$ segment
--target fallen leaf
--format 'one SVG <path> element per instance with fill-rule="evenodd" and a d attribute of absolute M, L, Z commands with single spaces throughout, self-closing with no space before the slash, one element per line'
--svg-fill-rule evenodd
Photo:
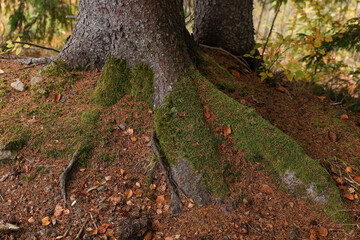
<path fill-rule="evenodd" d="M 355 189 L 351 187 L 349 187 L 348 190 L 348 192 L 352 194 L 355 193 Z"/>
<path fill-rule="evenodd" d="M 153 112 L 150 108 L 148 111 L 149 114 L 152 114 Z"/>
<path fill-rule="evenodd" d="M 156 189 L 156 185 L 155 184 L 151 184 L 149 188 L 151 189 L 149 190 L 152 190 Z"/>
<path fill-rule="evenodd" d="M 358 176 L 354 176 L 353 180 L 360 184 L 360 176 L 356 175 Z"/>
<path fill-rule="evenodd" d="M 285 218 L 284 223 L 284 227 L 287 227 L 288 226 L 288 222 Z"/>
<path fill-rule="evenodd" d="M 132 135 L 134 132 L 134 130 L 130 128 L 129 127 L 126 131 L 126 132 L 128 135 Z"/>
<path fill-rule="evenodd" d="M 277 87 L 276 90 L 282 93 L 285 93 L 285 88 L 281 87 Z"/>
<path fill-rule="evenodd" d="M 353 194 L 345 194 L 344 197 L 345 198 L 352 201 L 355 199 Z"/>
<path fill-rule="evenodd" d="M 337 136 L 334 132 L 330 131 L 329 130 L 328 135 L 329 138 L 332 142 L 336 142 L 337 140 Z"/>
<path fill-rule="evenodd" d="M 114 234 L 114 229 L 108 228 L 106 231 L 106 235 L 111 236 L 115 235 Z"/>
<path fill-rule="evenodd" d="M 209 119 L 211 115 L 210 112 L 210 111 L 208 107 L 205 107 L 205 115 L 206 119 Z"/>
<path fill-rule="evenodd" d="M 262 192 L 267 194 L 271 194 L 273 193 L 273 189 L 268 185 L 267 184 L 263 184 L 260 186 L 260 190 L 259 188 L 260 192 Z"/>
<path fill-rule="evenodd" d="M 93 229 L 93 230 L 88 233 L 92 235 L 97 235 L 98 233 L 98 229 L 94 228 L 96 229 Z"/>
<path fill-rule="evenodd" d="M 136 189 L 138 190 L 135 190 L 134 194 L 138 197 L 141 197 L 143 193 L 140 189 Z"/>
<path fill-rule="evenodd" d="M 135 137 L 131 137 L 131 140 L 134 144 L 137 140 L 137 138 Z"/>
<path fill-rule="evenodd" d="M 57 94 L 55 95 L 54 96 L 54 101 L 56 102 L 60 101 L 61 97 L 61 94 Z"/>
<path fill-rule="evenodd" d="M 4 73 L 5 72 L 1 69 L 0 68 L 0 73 Z"/>
<path fill-rule="evenodd" d="M 95 186 L 99 185 L 99 181 L 95 181 L 93 185 Z"/>
<path fill-rule="evenodd" d="M 156 200 L 157 203 L 159 204 L 163 204 L 165 201 L 164 195 L 159 195 Z"/>
<path fill-rule="evenodd" d="M 231 128 L 229 123 L 226 128 L 224 130 L 224 136 L 226 137 L 231 134 Z"/>
<path fill-rule="evenodd" d="M 353 172 L 351 167 L 349 166 L 347 166 L 345 170 L 346 173 L 352 173 Z"/>
<path fill-rule="evenodd" d="M 141 184 L 139 182 L 135 182 L 137 183 L 135 184 L 137 187 L 141 187 Z"/>
<path fill-rule="evenodd" d="M 316 230 L 312 228 L 310 230 L 310 235 L 309 240 L 317 240 L 317 237 Z"/>
<path fill-rule="evenodd" d="M 340 118 L 340 119 L 345 120 L 349 119 L 348 115 L 346 114 L 342 114 Z"/>
<path fill-rule="evenodd" d="M 51 219 L 48 215 L 46 218 L 45 216 L 42 220 L 42 224 L 43 226 L 47 226 L 51 223 Z"/>
<path fill-rule="evenodd" d="M 107 181 L 111 180 L 111 176 L 106 176 L 105 179 Z"/>
<path fill-rule="evenodd" d="M 35 222 L 35 218 L 34 217 L 30 217 L 28 220 L 29 223 L 34 223 Z"/>
<path fill-rule="evenodd" d="M 188 208 L 193 208 L 195 205 L 196 204 L 190 203 L 188 204 Z"/>
<path fill-rule="evenodd" d="M 124 169 L 120 169 L 121 176 L 123 176 L 125 172 L 125 170 Z"/>
<path fill-rule="evenodd" d="M 240 79 L 241 75 L 238 71 L 234 70 L 231 71 L 231 72 L 233 76 L 237 77 L 238 79 L 239 77 Z"/>
<path fill-rule="evenodd" d="M 114 203 L 112 204 L 115 204 L 120 203 L 121 199 L 121 197 L 119 196 L 115 197 L 117 196 L 112 196 L 108 198 L 110 199 L 109 200 L 112 202 Z"/>
<path fill-rule="evenodd" d="M 339 177 L 335 177 L 335 181 L 340 185 L 344 185 L 345 183 L 343 179 Z"/>
<path fill-rule="evenodd" d="M 98 233 L 100 234 L 104 234 L 109 227 L 109 224 L 106 223 L 102 224 L 102 225 L 98 227 Z"/>
<path fill-rule="evenodd" d="M 143 240 L 151 240 L 152 238 L 152 231 L 150 230 L 148 230 L 144 236 Z"/>
<path fill-rule="evenodd" d="M 60 205 L 62 204 L 57 204 L 54 211 L 54 215 L 56 218 L 60 216 L 62 215 L 60 214 L 62 214 L 64 210 L 62 206 Z"/>
<path fill-rule="evenodd" d="M 150 142 L 150 138 L 147 136 L 144 137 L 145 141 L 146 142 Z"/>
<path fill-rule="evenodd" d="M 125 195 L 127 199 L 131 198 L 133 194 L 133 191 L 131 189 L 127 189 L 125 192 Z"/>
<path fill-rule="evenodd" d="M 171 237 L 165 237 L 165 240 L 173 240 L 173 238 Z"/>
<path fill-rule="evenodd" d="M 323 237 L 326 237 L 328 234 L 328 230 L 324 227 L 321 226 L 319 229 L 319 235 Z"/>
<path fill-rule="evenodd" d="M 33 119 L 28 120 L 29 123 L 35 123 L 41 120 Z"/>

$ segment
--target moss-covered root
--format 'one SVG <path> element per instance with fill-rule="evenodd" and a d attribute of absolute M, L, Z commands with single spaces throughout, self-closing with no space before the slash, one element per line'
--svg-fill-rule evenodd
<path fill-rule="evenodd" d="M 115 57 L 109 55 L 106 60 L 101 77 L 95 90 L 93 94 L 93 98 L 95 103 L 101 106 L 110 106 L 118 102 L 121 97 L 130 92 L 130 69 L 127 64 L 126 60 L 122 60 Z"/>
<path fill-rule="evenodd" d="M 205 104 L 209 106 L 217 116 L 218 122 L 224 126 L 230 124 L 233 135 L 237 142 L 238 148 L 245 152 L 249 160 L 261 160 L 269 167 L 270 171 L 280 183 L 280 187 L 290 192 L 304 197 L 312 201 L 323 205 L 325 213 L 334 220 L 345 223 L 350 221 L 349 215 L 343 211 L 338 211 L 346 207 L 340 201 L 341 196 L 337 188 L 325 170 L 320 166 L 318 162 L 310 158 L 305 154 L 300 146 L 288 136 L 259 116 L 254 109 L 242 105 L 216 89 L 212 84 L 199 74 L 197 74 L 195 83 L 198 88 L 199 94 L 203 96 L 205 100 Z"/>
<path fill-rule="evenodd" d="M 210 199 L 208 192 L 209 190 L 216 197 L 226 196 L 230 191 L 224 180 L 222 163 L 217 152 L 217 142 L 211 129 L 208 127 L 204 118 L 202 106 L 194 84 L 192 75 L 188 74 L 178 81 L 171 93 L 166 98 L 165 105 L 155 110 L 155 129 L 158 134 L 161 145 L 171 166 L 171 172 L 174 179 L 186 194 L 196 202 L 201 204 L 208 203 Z"/>

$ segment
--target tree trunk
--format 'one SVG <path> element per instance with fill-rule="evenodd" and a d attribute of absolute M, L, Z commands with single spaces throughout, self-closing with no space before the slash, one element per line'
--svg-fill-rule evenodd
<path fill-rule="evenodd" d="M 253 18 L 252 12 L 253 8 L 253 0 L 223 0 L 225 1 L 217 0 L 195 0 L 195 11 L 194 34 L 195 41 L 202 44 L 218 47 L 220 47 L 236 55 L 242 55 L 249 52 L 255 45 L 254 35 Z"/>
<path fill-rule="evenodd" d="M 131 67 L 138 63 L 148 64 L 153 69 L 156 80 L 154 86 L 155 90 L 154 99 L 154 104 L 157 106 L 161 104 L 165 96 L 179 77 L 185 72 L 185 67 L 191 65 L 190 59 L 186 49 L 187 32 L 185 28 L 182 4 L 181 0 L 168 1 L 142 0 L 101 1 L 99 0 L 84 0 L 79 2 L 79 10 L 78 19 L 72 34 L 59 56 L 68 64 L 72 66 L 84 66 L 92 68 L 100 68 L 105 64 L 105 59 L 108 54 L 126 60 Z"/>

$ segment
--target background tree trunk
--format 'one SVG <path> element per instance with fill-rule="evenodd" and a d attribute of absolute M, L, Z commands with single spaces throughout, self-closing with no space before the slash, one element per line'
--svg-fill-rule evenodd
<path fill-rule="evenodd" d="M 195 12 L 194 33 L 195 41 L 202 44 L 213 46 L 220 47 L 236 55 L 242 55 L 249 52 L 255 45 L 254 35 L 253 18 L 252 12 L 253 8 L 253 0 L 195 0 Z"/>
<path fill-rule="evenodd" d="M 71 66 L 85 66 L 91 68 L 101 68 L 104 64 L 106 56 L 110 54 L 116 57 L 126 60 L 131 67 L 138 63 L 144 63 L 149 65 L 153 69 L 155 76 L 154 89 L 155 87 L 154 104 L 157 106 L 161 104 L 165 96 L 179 77 L 191 63 L 186 45 L 188 34 L 185 27 L 182 1 L 178 0 L 171 1 L 141 0 L 102 1 L 98 0 L 83 0 L 79 2 L 79 10 L 78 19 L 72 34 L 65 46 L 60 54 L 61 59 Z"/>

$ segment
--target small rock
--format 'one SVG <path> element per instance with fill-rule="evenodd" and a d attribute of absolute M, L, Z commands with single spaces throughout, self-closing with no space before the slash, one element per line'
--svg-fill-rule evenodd
<path fill-rule="evenodd" d="M 15 160 L 17 156 L 17 152 L 16 151 L 8 150 L 0 150 L 0 161 L 11 161 Z"/>
<path fill-rule="evenodd" d="M 16 90 L 22 92 L 26 89 L 25 88 L 24 82 L 23 84 L 19 79 L 16 79 L 16 81 L 12 83 L 11 82 L 11 87 Z"/>
<path fill-rule="evenodd" d="M 119 128 L 124 131 L 126 130 L 126 124 L 124 123 L 122 123 L 118 125 Z"/>
<path fill-rule="evenodd" d="M 43 78 L 38 76 L 33 76 L 35 77 L 31 78 L 30 85 L 32 86 L 42 82 L 43 80 Z"/>

